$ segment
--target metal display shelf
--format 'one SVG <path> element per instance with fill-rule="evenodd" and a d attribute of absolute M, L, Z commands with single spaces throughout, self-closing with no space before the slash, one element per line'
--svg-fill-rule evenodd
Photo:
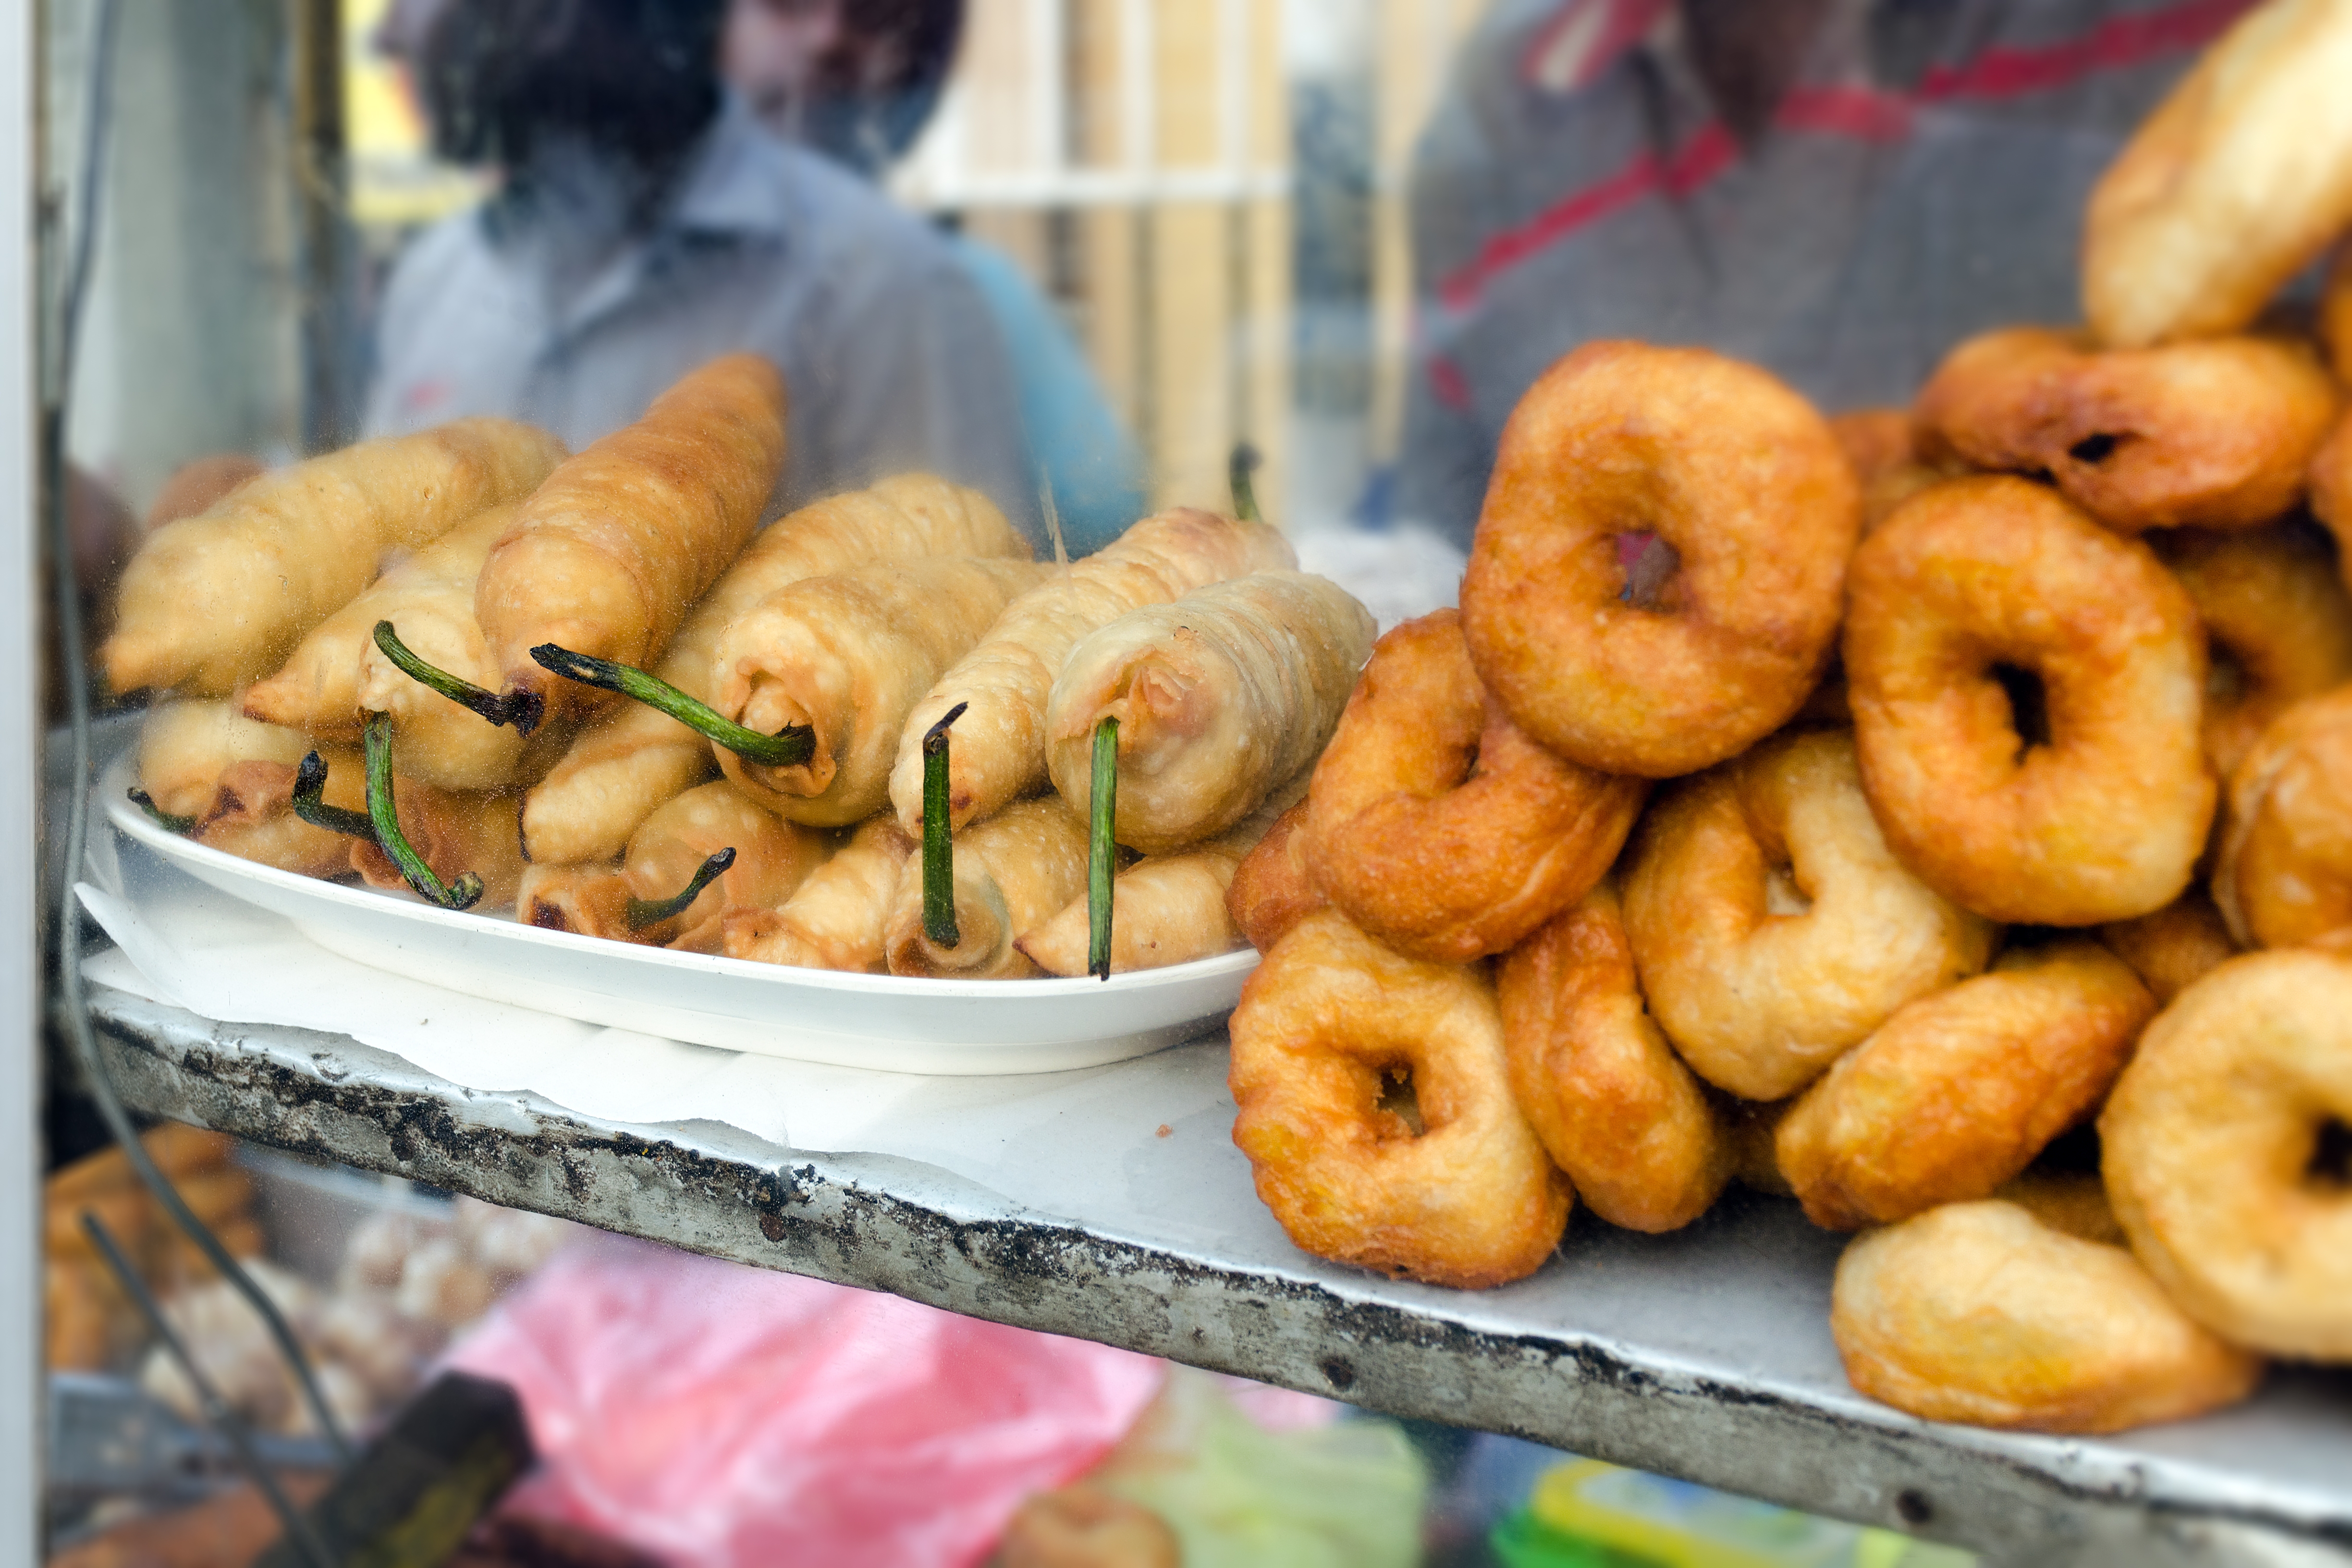
<path fill-rule="evenodd" d="M 949 1172 L 899 1158 L 801 1154 L 715 1122 L 640 1128 L 577 1117 L 533 1095 L 470 1091 L 345 1037 L 215 1023 L 180 1009 L 100 987 L 93 1005 L 127 1098 L 155 1114 L 702 1253 L 894 1293 L 967 1315 L 1117 1344 L 1407 1415 L 1497 1431 L 1777 1501 L 1970 1547 L 2000 1564 L 2352 1564 L 2352 1373 L 2280 1367 L 2253 1403 L 2200 1421 L 2100 1440 L 2060 1440 L 1919 1423 L 1856 1395 L 1844 1382 L 1827 1329 L 1830 1279 L 1842 1239 L 1812 1228 L 1790 1203 L 1736 1193 L 1694 1227 L 1664 1238 L 1615 1231 L 1580 1213 L 1560 1254 L 1532 1279 L 1484 1294 L 1421 1288 L 1319 1262 L 1291 1248 L 1251 1191 L 1247 1166 L 1207 1112 L 1125 1158 L 1129 1184 L 1168 1194 L 1171 1222 L 1154 1235 L 1028 1210 Z"/>

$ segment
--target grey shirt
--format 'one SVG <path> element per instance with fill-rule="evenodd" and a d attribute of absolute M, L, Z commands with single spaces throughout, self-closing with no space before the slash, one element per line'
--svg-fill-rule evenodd
<path fill-rule="evenodd" d="M 363 419 L 368 435 L 400 433 L 475 413 L 518 416 L 554 431 L 576 449 L 639 416 L 654 396 L 694 366 L 732 350 L 759 351 L 781 367 L 790 394 L 789 458 L 777 505 L 787 507 L 909 468 L 927 468 L 983 489 L 1024 530 L 1037 531 L 1009 358 L 988 308 L 939 235 L 853 175 L 773 137 L 731 99 L 645 225 L 628 223 L 619 184 L 584 156 L 551 159 L 526 188 L 447 219 L 418 237 L 394 267 L 377 328 L 377 372 Z"/>
<path fill-rule="evenodd" d="M 1400 511 L 1468 542 L 1503 425 L 1522 392 L 1559 356 L 1597 337 L 1706 345 L 1769 367 L 1828 410 L 1906 402 L 1945 352 L 1963 337 L 1999 324 L 2078 320 L 2076 256 L 2086 195 L 2126 137 L 2196 57 L 2252 0 L 1836 0 L 1766 135 L 1744 151 L 1725 128 L 1691 66 L 1672 0 L 1497 0 L 1458 58 L 1451 85 L 1417 152 L 1412 190 L 1417 312 L 1400 479 Z"/>

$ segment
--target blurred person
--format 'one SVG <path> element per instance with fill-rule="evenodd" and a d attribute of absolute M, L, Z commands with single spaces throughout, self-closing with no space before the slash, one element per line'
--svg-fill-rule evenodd
<path fill-rule="evenodd" d="M 395 0 L 376 45 L 410 71 L 437 157 L 499 174 L 492 196 L 421 234 L 394 265 L 377 330 L 377 369 L 363 420 L 368 436 L 404 432 L 468 414 L 499 414 L 539 422 L 577 448 L 637 417 L 655 395 L 695 365 L 734 349 L 764 353 L 782 370 L 790 393 L 790 454 L 778 503 L 787 506 L 917 468 L 982 487 L 1015 520 L 1034 523 L 1035 507 L 1003 341 L 982 296 L 939 236 L 830 161 L 777 140 L 721 82 L 718 61 L 727 0 Z"/>
<path fill-rule="evenodd" d="M 1616 337 L 1707 347 L 1767 366 L 1830 413 L 1866 405 L 1905 405 L 1950 346 L 1985 328 L 2079 320 L 2077 262 L 2084 207 L 2093 185 L 2141 120 L 2252 0 L 1498 0 L 1468 37 L 1414 158 L 1411 195 L 1417 300 L 1397 510 L 1469 543 L 1504 422 L 1522 393 L 1558 358 L 1587 341 Z"/>
<path fill-rule="evenodd" d="M 936 107 L 953 60 L 964 17 L 964 0 L 731 0 L 722 55 L 726 77 L 772 131 L 875 181 L 912 144 Z M 1145 511 L 1140 454 L 1111 409 L 1097 377 L 1067 325 L 1016 262 L 994 245 L 950 232 L 945 241 L 985 300 L 1010 351 L 1033 473 L 1043 474 L 1071 554 L 1087 553 L 1116 537 Z"/>

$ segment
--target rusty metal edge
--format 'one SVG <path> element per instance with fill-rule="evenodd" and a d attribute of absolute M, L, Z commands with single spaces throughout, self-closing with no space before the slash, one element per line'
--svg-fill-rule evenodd
<path fill-rule="evenodd" d="M 797 1155 L 722 1124 L 695 1123 L 651 1132 L 577 1117 L 531 1095 L 471 1092 L 343 1036 L 215 1023 L 183 1010 L 99 987 L 92 1004 L 126 1098 L 151 1113 L 718 1258 L 875 1289 L 997 1322 L 1099 1341 L 1401 1415 L 1505 1433 L 1810 1510 L 1969 1546 L 2000 1563 L 2352 1563 L 2352 1492 L 2319 1499 L 2239 1476 L 2063 1443 L 1926 1426 L 1888 1411 L 1867 1419 L 1759 1386 L 1686 1373 L 1620 1342 L 1494 1332 L 1266 1268 L 1247 1268 L 1031 1214 L 936 1168 L 887 1157 Z"/>

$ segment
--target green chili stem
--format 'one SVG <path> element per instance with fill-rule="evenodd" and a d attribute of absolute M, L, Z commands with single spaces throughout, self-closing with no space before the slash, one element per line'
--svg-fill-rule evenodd
<path fill-rule="evenodd" d="M 965 711 L 968 704 L 959 702 L 925 733 L 921 747 L 924 759 L 924 805 L 922 858 L 924 931 L 929 940 L 940 948 L 953 949 L 961 940 L 955 909 L 950 795 L 950 728 Z"/>
<path fill-rule="evenodd" d="M 467 910 L 483 896 L 484 886 L 480 877 L 470 871 L 459 875 L 446 889 L 426 863 L 405 840 L 397 822 L 392 764 L 392 719 L 388 713 L 369 712 L 364 730 L 368 809 L 377 844 L 394 860 L 411 888 L 432 903 L 451 910 Z"/>
<path fill-rule="evenodd" d="M 682 723 L 748 762 L 763 766 L 787 767 L 806 763 L 813 756 L 815 743 L 813 726 L 789 726 L 775 735 L 767 735 L 730 721 L 704 703 L 658 678 L 632 667 L 572 652 L 551 643 L 531 648 L 531 657 L 539 665 L 567 679 L 617 693 L 652 708 Z"/>
<path fill-rule="evenodd" d="M 520 722 L 525 716 L 523 693 L 495 693 L 433 666 L 410 650 L 398 637 L 391 620 L 379 621 L 373 631 L 374 645 L 401 670 L 436 692 L 461 705 L 494 725 L 516 724 L 528 734 L 530 724 Z"/>
<path fill-rule="evenodd" d="M 736 849 L 730 846 L 706 858 L 681 891 L 669 899 L 651 900 L 630 897 L 625 907 L 625 920 L 629 931 L 639 931 L 685 912 L 712 881 L 730 868 L 736 858 Z"/>
<path fill-rule="evenodd" d="M 133 786 L 127 791 L 127 796 L 153 822 L 167 832 L 184 836 L 193 832 L 198 825 L 198 819 L 192 816 L 180 816 L 163 812 L 143 788 Z"/>
<path fill-rule="evenodd" d="M 329 769 L 318 751 L 309 752 L 299 767 L 290 802 L 297 816 L 311 825 L 349 836 L 374 840 L 376 836 L 373 820 L 367 814 L 323 805 L 322 794 Z"/>
<path fill-rule="evenodd" d="M 1113 887 L 1117 851 L 1115 835 L 1118 719 L 1108 716 L 1098 722 L 1094 735 L 1090 790 L 1090 836 L 1088 870 L 1089 948 L 1088 972 L 1108 982 L 1111 973 L 1114 897 Z"/>
<path fill-rule="evenodd" d="M 1229 482 L 1235 518 L 1244 521 L 1261 521 L 1262 518 L 1255 495 L 1252 474 L 1261 462 L 1261 454 L 1248 441 L 1235 443 L 1229 457 Z"/>

